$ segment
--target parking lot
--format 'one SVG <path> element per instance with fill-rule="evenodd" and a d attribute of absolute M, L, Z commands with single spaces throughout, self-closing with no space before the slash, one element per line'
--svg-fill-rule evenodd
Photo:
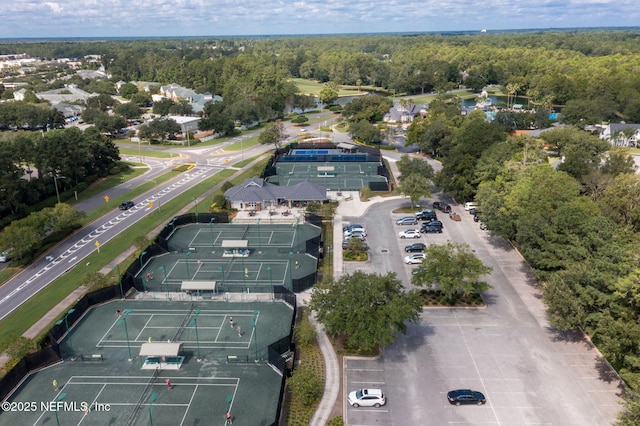
<path fill-rule="evenodd" d="M 400 335 L 395 343 L 386 348 L 379 359 L 344 359 L 344 388 L 346 392 L 364 387 L 381 387 L 387 396 L 387 404 L 380 408 L 355 408 L 345 405 L 345 420 L 348 425 L 419 425 L 468 424 L 524 425 L 529 424 L 569 425 L 611 425 L 619 408 L 619 379 L 606 365 L 599 361 L 599 353 L 580 336 L 563 336 L 548 328 L 539 294 L 518 253 L 508 244 L 482 230 L 460 206 L 453 206 L 463 220 L 457 223 L 438 211 L 444 226 L 442 234 L 425 234 L 419 239 L 400 239 L 397 232 L 413 226 L 396 226 L 395 219 L 404 215 L 390 212 L 408 202 L 397 200 L 372 206 L 364 217 L 352 219 L 367 227 L 367 238 L 371 251 L 371 260 L 364 265 L 345 264 L 345 273 L 357 269 L 379 273 L 394 271 L 407 286 L 410 282 L 410 270 L 418 265 L 404 265 L 404 246 L 414 242 L 443 243 L 449 240 L 467 243 L 483 262 L 494 268 L 487 280 L 494 288 L 485 293 L 486 308 L 462 309 L 437 308 L 424 310 L 420 323 L 409 325 L 407 335 Z M 455 388 L 470 388 L 483 392 L 487 398 L 487 404 L 482 406 L 450 406 L 445 393 Z"/>

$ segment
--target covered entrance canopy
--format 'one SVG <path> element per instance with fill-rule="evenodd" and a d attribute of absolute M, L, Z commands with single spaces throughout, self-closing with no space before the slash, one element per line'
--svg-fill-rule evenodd
<path fill-rule="evenodd" d="M 248 246 L 248 240 L 223 240 L 221 246 L 224 250 L 222 257 L 248 257 L 251 251 L 247 248 Z"/>
<path fill-rule="evenodd" d="M 180 350 L 182 343 L 172 342 L 152 342 L 150 343 L 143 343 L 141 346 L 139 355 L 142 357 L 154 356 L 159 357 L 177 357 Z"/>
<path fill-rule="evenodd" d="M 223 240 L 222 243 L 221 247 L 224 248 L 247 248 L 248 246 L 248 240 Z"/>
<path fill-rule="evenodd" d="M 182 281 L 181 288 L 182 291 L 202 291 L 200 290 L 209 291 L 215 291 L 217 282 L 215 281 Z"/>
<path fill-rule="evenodd" d="M 145 359 L 141 369 L 163 369 L 179 370 L 184 360 L 184 356 L 180 356 L 178 355 L 181 349 L 182 343 L 172 342 L 150 342 L 141 344 L 139 356 Z"/>

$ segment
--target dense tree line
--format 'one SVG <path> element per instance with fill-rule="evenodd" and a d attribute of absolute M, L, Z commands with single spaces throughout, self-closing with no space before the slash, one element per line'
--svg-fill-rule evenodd
<path fill-rule="evenodd" d="M 65 122 L 63 115 L 58 110 L 49 108 L 48 104 L 44 104 L 38 105 L 21 101 L 9 102 L 0 103 L 0 130 L 16 129 L 45 130 L 49 128 L 60 128 L 64 126 Z"/>
<path fill-rule="evenodd" d="M 26 52 L 39 57 L 81 57 L 86 54 L 102 54 L 103 62 L 113 81 L 151 81 L 163 84 L 175 82 L 202 93 L 207 92 L 223 96 L 227 107 L 235 110 L 234 115 L 247 115 L 267 119 L 280 114 L 285 103 L 294 103 L 295 88 L 286 80 L 292 77 L 310 78 L 323 82 L 360 86 L 364 84 L 400 93 L 415 94 L 436 91 L 443 93 L 462 84 L 478 91 L 489 83 L 506 87 L 510 96 L 527 95 L 532 105 L 547 110 L 556 105 L 566 106 L 566 119 L 570 122 L 614 120 L 640 121 L 640 82 L 635 71 L 640 64 L 639 31 L 551 31 L 539 33 L 467 35 L 461 36 L 416 35 L 412 37 L 384 36 L 259 38 L 226 40 L 216 39 L 163 39 L 90 42 L 12 43 L 0 44 L 0 53 Z M 111 82 L 85 81 L 74 75 L 69 81 L 95 93 L 116 93 Z M 32 81 L 34 91 L 51 79 L 41 78 Z"/>
<path fill-rule="evenodd" d="M 456 127 L 450 126 L 451 137 L 440 138 L 443 168 L 436 176 L 436 182 L 464 200 L 475 198 L 481 205 L 481 219 L 493 233 L 510 239 L 525 257 L 544 287 L 544 296 L 551 324 L 559 330 L 584 329 L 609 361 L 633 389 L 640 388 L 640 324 L 638 262 L 639 243 L 637 237 L 640 221 L 636 206 L 639 201 L 640 177 L 634 173 L 635 167 L 627 154 L 613 150 L 596 136 L 573 127 L 559 128 L 542 133 L 538 138 L 524 137 L 509 137 L 496 131 L 491 124 L 471 114 Z M 441 118 L 433 117 L 432 126 L 439 126 Z M 556 166 L 549 164 L 550 155 Z M 423 132 L 430 127 L 423 124 Z"/>
<path fill-rule="evenodd" d="M 5 133 L 5 137 L 0 141 L 0 211 L 6 226 L 10 219 L 25 216 L 31 207 L 46 199 L 56 195 L 56 184 L 60 193 L 71 188 L 82 189 L 98 177 L 108 175 L 120 159 L 117 147 L 109 139 L 104 137 L 96 128 L 92 127 L 83 132 L 75 127 L 65 129 L 55 129 L 45 133 L 35 132 L 15 132 Z"/>

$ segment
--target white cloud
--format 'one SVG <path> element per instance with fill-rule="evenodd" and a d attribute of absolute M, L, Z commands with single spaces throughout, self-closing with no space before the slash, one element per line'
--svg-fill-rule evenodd
<path fill-rule="evenodd" d="M 63 7 L 61 7 L 58 3 L 54 2 L 45 2 L 44 4 L 50 8 L 55 13 L 53 14 L 58 14 L 62 12 L 63 11 Z"/>
<path fill-rule="evenodd" d="M 62 2 L 35 0 L 3 1 L 0 8 L 3 24 L 0 28 L 0 37 L 129 36 L 157 36 L 291 34 L 470 30 L 489 29 L 518 29 L 561 27 L 636 26 L 640 19 L 635 0 L 545 0 L 533 2 L 529 0 L 459 0 L 455 2 L 428 0 L 350 0 L 298 0 L 290 3 L 283 0 L 140 0 L 132 2 L 120 0 L 66 0 Z"/>

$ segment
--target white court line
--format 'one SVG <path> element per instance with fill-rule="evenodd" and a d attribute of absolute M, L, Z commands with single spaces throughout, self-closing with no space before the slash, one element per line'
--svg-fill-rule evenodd
<path fill-rule="evenodd" d="M 180 423 L 181 425 L 184 424 L 185 419 L 191 406 L 193 400 L 198 389 L 198 385 L 196 384 L 190 399 L 188 403 L 187 408 L 184 413 L 183 417 Z"/>
<path fill-rule="evenodd" d="M 108 384 L 104 384 L 96 396 L 91 403 L 91 404 L 88 410 L 84 412 L 84 413 L 81 419 L 78 423 L 79 424 L 86 418 L 90 410 L 90 407 L 94 405 L 96 402 L 98 398 L 103 391 L 107 385 Z"/>
<path fill-rule="evenodd" d="M 137 343 L 140 336 L 144 331 L 148 324 L 152 319 L 154 315 L 155 314 L 152 314 L 147 321 L 143 327 L 134 340 Z"/>
<path fill-rule="evenodd" d="M 96 344 L 96 347 L 100 347 L 102 341 L 103 342 L 108 340 L 105 340 L 107 334 L 111 333 L 110 332 L 116 324 L 117 322 L 117 320 L 113 322 L 113 323 L 108 329 L 102 337 Z"/>
<path fill-rule="evenodd" d="M 227 315 L 225 315 L 222 324 L 219 329 L 217 334 L 216 334 L 214 342 L 218 342 L 221 331 L 225 324 L 228 322 Z"/>
<path fill-rule="evenodd" d="M 195 242 L 197 239 L 198 235 L 200 231 L 200 230 L 198 227 L 194 236 L 189 242 L 187 246 L 188 247 L 193 247 Z"/>

